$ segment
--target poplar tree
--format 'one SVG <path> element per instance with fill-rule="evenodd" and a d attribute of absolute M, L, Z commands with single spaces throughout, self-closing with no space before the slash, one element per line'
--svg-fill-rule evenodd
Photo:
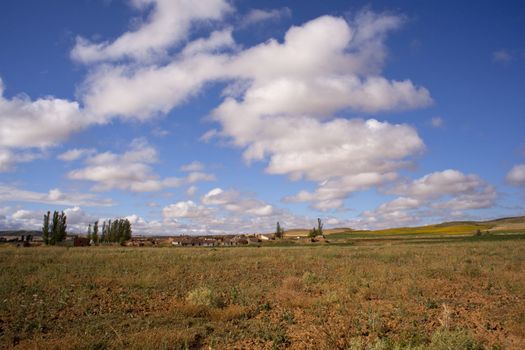
<path fill-rule="evenodd" d="M 43 240 L 46 245 L 49 244 L 50 229 L 49 225 L 50 215 L 50 211 L 48 211 L 47 214 L 44 214 L 43 224 L 42 231 L 42 236 Z"/>
<path fill-rule="evenodd" d="M 99 239 L 98 234 L 98 221 L 99 220 L 95 221 L 93 228 L 93 232 L 92 237 L 91 237 L 94 243 L 97 244 Z"/>
<path fill-rule="evenodd" d="M 58 241 L 60 242 L 65 240 L 67 235 L 67 217 L 63 211 L 62 211 L 60 215 L 59 216 L 60 221 L 60 225 Z"/>
<path fill-rule="evenodd" d="M 87 238 L 90 242 L 92 238 L 91 228 L 91 224 L 89 224 L 88 227 L 88 228 Z"/>
<path fill-rule="evenodd" d="M 54 245 L 56 244 L 58 236 L 59 228 L 60 224 L 59 223 L 59 219 L 58 212 L 56 211 L 54 211 L 52 220 L 51 229 L 51 236 L 49 240 L 49 244 Z"/>
<path fill-rule="evenodd" d="M 275 237 L 280 239 L 283 238 L 284 235 L 284 231 L 280 225 L 280 224 L 278 221 L 276 227 Z"/>
<path fill-rule="evenodd" d="M 106 242 L 106 221 L 103 221 L 102 229 L 102 233 L 100 239 L 101 242 Z"/>
<path fill-rule="evenodd" d="M 111 219 L 108 221 L 107 232 L 106 241 L 109 242 L 113 242 L 112 224 L 112 220 Z"/>

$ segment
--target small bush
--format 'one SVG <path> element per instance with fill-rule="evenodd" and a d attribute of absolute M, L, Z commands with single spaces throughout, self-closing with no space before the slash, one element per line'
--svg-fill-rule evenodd
<path fill-rule="evenodd" d="M 431 342 L 428 347 L 429 350 L 447 350 L 451 349 L 458 350 L 480 350 L 484 348 L 478 343 L 469 335 L 463 331 L 438 330 L 432 335 Z"/>
<path fill-rule="evenodd" d="M 187 302 L 193 305 L 200 306 L 213 307 L 218 306 L 218 302 L 217 298 L 213 294 L 212 290 L 206 287 L 200 287 L 189 292 L 186 298 Z"/>
<path fill-rule="evenodd" d="M 318 276 L 314 273 L 308 271 L 304 273 L 302 277 L 302 280 L 304 284 L 309 285 L 317 283 L 319 280 Z"/>

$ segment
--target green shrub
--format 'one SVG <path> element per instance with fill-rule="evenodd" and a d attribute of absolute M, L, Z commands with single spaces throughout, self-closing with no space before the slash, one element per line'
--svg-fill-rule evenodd
<path fill-rule="evenodd" d="M 431 342 L 428 347 L 429 350 L 474 350 L 483 349 L 483 347 L 478 343 L 467 333 L 463 331 L 439 330 L 432 335 Z"/>
<path fill-rule="evenodd" d="M 303 274 L 302 279 L 304 284 L 309 285 L 317 283 L 319 280 L 318 276 L 314 273 L 308 271 Z"/>
<path fill-rule="evenodd" d="M 186 301 L 191 304 L 201 306 L 214 307 L 218 305 L 218 301 L 211 289 L 206 287 L 199 287 L 189 292 L 186 298 Z"/>

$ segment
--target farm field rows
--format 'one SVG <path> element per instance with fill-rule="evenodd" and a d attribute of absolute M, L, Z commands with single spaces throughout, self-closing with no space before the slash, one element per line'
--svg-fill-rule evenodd
<path fill-rule="evenodd" d="M 525 241 L 521 239 L 497 240 L 480 239 L 451 242 L 339 246 L 323 245 L 285 247 L 187 248 L 147 248 L 91 247 L 83 248 L 41 247 L 28 248 L 0 247 L 0 348 L 121 349 L 184 349 L 188 348 L 225 349 L 448 349 L 525 349 Z"/>

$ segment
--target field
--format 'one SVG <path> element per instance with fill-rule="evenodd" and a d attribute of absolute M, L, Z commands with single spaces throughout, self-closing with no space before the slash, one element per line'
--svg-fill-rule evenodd
<path fill-rule="evenodd" d="M 523 235 L 498 236 L 493 235 L 433 241 L 387 240 L 370 244 L 357 241 L 352 245 L 318 245 L 285 247 L 169 248 L 88 247 L 84 248 L 46 247 L 20 248 L 0 245 L 0 348 L 65 349 L 190 349 L 194 348 L 219 349 L 525 349 L 525 242 Z"/>

